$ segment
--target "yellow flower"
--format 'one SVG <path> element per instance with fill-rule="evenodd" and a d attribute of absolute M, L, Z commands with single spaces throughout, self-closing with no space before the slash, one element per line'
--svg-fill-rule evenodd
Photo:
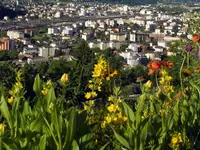
<path fill-rule="evenodd" d="M 41 91 L 44 96 L 48 94 L 48 90 L 45 88 Z"/>
<path fill-rule="evenodd" d="M 62 79 L 60 79 L 63 84 L 66 84 L 68 81 L 68 74 L 64 73 L 61 78 Z"/>
<path fill-rule="evenodd" d="M 91 92 L 91 95 L 93 98 L 97 96 L 97 93 L 95 92 Z"/>
<path fill-rule="evenodd" d="M 175 144 L 179 141 L 178 140 L 177 137 L 173 137 L 171 140 L 172 143 Z"/>
<path fill-rule="evenodd" d="M 117 112 L 115 111 L 119 110 L 119 106 L 117 105 L 112 104 L 107 107 L 107 108 L 109 112 Z"/>
<path fill-rule="evenodd" d="M 119 73 L 115 70 L 112 74 L 109 75 L 112 77 L 113 77 Z"/>
<path fill-rule="evenodd" d="M 145 84 L 146 87 L 151 88 L 152 84 L 152 83 L 149 79 Z"/>
<path fill-rule="evenodd" d="M 90 106 L 93 106 L 94 104 L 94 100 L 91 100 L 88 102 Z"/>
<path fill-rule="evenodd" d="M 92 83 L 92 80 L 87 81 L 90 83 Z"/>
<path fill-rule="evenodd" d="M 163 85 L 165 82 L 165 78 L 163 77 L 161 77 L 159 82 L 161 82 L 159 83 Z"/>
<path fill-rule="evenodd" d="M 11 104 L 13 103 L 14 97 L 12 96 L 8 99 L 8 103 Z"/>
<path fill-rule="evenodd" d="M 118 119 L 117 117 L 114 117 L 113 120 L 114 121 L 116 122 Z"/>
<path fill-rule="evenodd" d="M 6 125 L 2 123 L 0 125 L 0 136 L 2 136 L 3 135 L 5 131 L 5 127 Z"/>
<path fill-rule="evenodd" d="M 109 81 L 110 81 L 110 76 L 106 77 L 106 80 Z"/>
<path fill-rule="evenodd" d="M 21 89 L 23 88 L 22 84 L 20 82 L 16 82 L 15 85 Z"/>
<path fill-rule="evenodd" d="M 85 95 L 86 100 L 87 99 L 90 99 L 91 95 L 90 91 L 89 93 L 88 91 Z"/>
<path fill-rule="evenodd" d="M 89 84 L 88 87 L 89 89 L 93 89 L 94 85 L 93 84 Z"/>
<path fill-rule="evenodd" d="M 100 93 L 101 91 L 101 87 L 99 85 L 97 89 Z"/>
<path fill-rule="evenodd" d="M 183 141 L 181 135 L 181 133 L 178 133 L 178 139 L 181 144 Z"/>
<path fill-rule="evenodd" d="M 88 111 L 87 110 L 90 108 L 86 105 L 84 105 L 84 110 Z"/>
<path fill-rule="evenodd" d="M 168 74 L 166 71 L 167 70 L 162 69 L 160 72 L 162 76 L 164 76 Z"/>
<path fill-rule="evenodd" d="M 123 117 L 123 121 L 127 121 L 128 118 L 127 117 Z"/>
<path fill-rule="evenodd" d="M 123 113 L 119 112 L 118 117 L 120 119 L 122 119 L 122 114 Z"/>
<path fill-rule="evenodd" d="M 108 116 L 107 114 L 107 118 L 106 116 L 105 119 L 108 124 L 111 123 L 112 119 L 109 114 Z"/>
<path fill-rule="evenodd" d="M 106 122 L 107 121 L 103 121 L 101 124 L 101 128 L 105 128 Z"/>

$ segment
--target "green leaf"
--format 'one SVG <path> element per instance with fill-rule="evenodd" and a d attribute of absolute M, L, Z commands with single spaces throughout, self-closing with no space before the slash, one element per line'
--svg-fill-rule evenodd
<path fill-rule="evenodd" d="M 3 116 L 7 121 L 10 128 L 11 130 L 13 126 L 10 113 L 8 109 L 7 102 L 6 103 L 5 99 L 3 95 L 1 97 L 0 110 Z"/>
<path fill-rule="evenodd" d="M 100 148 L 100 150 L 104 150 L 110 143 L 111 142 L 106 143 L 105 145 Z"/>
<path fill-rule="evenodd" d="M 39 146 L 40 150 L 45 150 L 46 146 L 46 134 L 44 134 L 44 135 L 40 137 L 40 139 Z"/>
<path fill-rule="evenodd" d="M 149 120 L 147 117 L 142 123 L 140 127 L 141 129 L 140 137 L 141 143 L 145 142 L 145 141 L 147 137 L 148 129 L 148 124 L 149 126 L 148 122 Z"/>
<path fill-rule="evenodd" d="M 124 111 L 126 115 L 129 119 L 129 121 L 130 119 L 133 123 L 135 119 L 135 116 L 133 110 L 129 107 L 130 106 L 125 103 L 125 102 L 121 103 L 123 104 L 124 110 Z"/>
<path fill-rule="evenodd" d="M 33 121 L 30 125 L 30 130 L 32 131 L 36 131 L 40 132 L 42 129 L 42 127 L 43 121 L 41 117 L 39 117 Z"/>
<path fill-rule="evenodd" d="M 72 145 L 72 150 L 79 150 L 79 147 L 76 141 L 77 140 L 73 140 Z"/>
<path fill-rule="evenodd" d="M 47 106 L 49 106 L 51 102 L 55 105 L 55 102 L 56 98 L 54 88 L 52 87 L 49 91 L 47 97 Z"/>
<path fill-rule="evenodd" d="M 40 94 L 42 89 L 42 82 L 40 78 L 39 74 L 37 74 L 34 81 L 33 89 L 35 93 Z"/>
<path fill-rule="evenodd" d="M 65 144 L 67 147 L 70 146 L 75 134 L 76 130 L 77 126 L 76 128 L 77 120 L 77 115 L 78 115 L 76 110 L 75 108 L 71 108 L 71 111 L 69 111 L 70 115 L 69 113 L 69 120 L 66 120 L 66 132 L 64 144 L 63 144 L 65 148 Z"/>
<path fill-rule="evenodd" d="M 125 147 L 129 149 L 130 149 L 130 146 L 126 139 L 120 135 L 113 129 L 114 134 L 117 140 Z"/>

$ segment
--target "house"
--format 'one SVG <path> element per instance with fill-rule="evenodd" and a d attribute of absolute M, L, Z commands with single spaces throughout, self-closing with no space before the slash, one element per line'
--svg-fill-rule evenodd
<path fill-rule="evenodd" d="M 37 56 L 38 54 L 38 48 L 34 45 L 27 45 L 29 46 L 25 46 L 23 49 L 23 54 L 34 54 L 34 56 Z"/>
<path fill-rule="evenodd" d="M 47 46 L 43 47 L 40 47 L 39 50 L 39 54 L 38 52 L 39 56 L 43 57 L 47 57 L 45 58 L 50 57 L 55 57 L 60 55 L 60 49 L 56 47 Z"/>
<path fill-rule="evenodd" d="M 126 33 L 110 33 L 110 41 L 121 41 L 119 42 L 125 41 L 126 37 Z"/>
<path fill-rule="evenodd" d="M 3 38 L 1 39 L 0 40 L 0 50 L 11 50 L 15 49 L 15 41 L 8 38 Z"/>

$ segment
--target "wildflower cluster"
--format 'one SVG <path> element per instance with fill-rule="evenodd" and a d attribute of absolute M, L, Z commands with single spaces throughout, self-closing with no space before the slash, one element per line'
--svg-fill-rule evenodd
<path fill-rule="evenodd" d="M 152 61 L 154 62 L 149 62 L 148 65 L 149 70 L 148 75 L 150 75 L 158 73 L 160 71 L 161 67 L 164 67 L 171 68 L 173 64 L 172 62 L 166 62 L 160 61 L 156 62 L 158 61 Z"/>
<path fill-rule="evenodd" d="M 122 113 L 122 108 L 121 110 L 120 106 L 122 102 L 122 101 L 118 95 L 110 95 L 112 96 L 108 97 L 108 101 L 110 102 L 107 107 L 108 112 L 104 118 L 104 119 L 101 124 L 101 127 L 103 128 L 107 127 L 105 126 L 111 124 L 117 125 L 118 124 L 122 124 L 122 123 L 127 121 L 128 118 L 124 115 Z M 118 89 L 119 88 L 116 88 L 116 92 Z"/>
<path fill-rule="evenodd" d="M 43 88 L 41 92 L 44 96 L 48 94 L 49 89 L 51 88 L 53 84 L 51 80 L 48 80 L 44 85 L 43 83 Z"/>
<path fill-rule="evenodd" d="M 23 95 L 23 86 L 21 82 L 22 80 L 22 76 L 21 78 L 22 73 L 21 72 L 17 72 L 16 81 L 14 85 L 13 85 L 11 90 L 9 90 L 9 93 L 11 96 L 12 97 L 8 98 L 8 103 L 11 104 L 13 103 L 15 97 L 17 97 L 21 95 L 22 93 Z"/>
<path fill-rule="evenodd" d="M 172 77 L 168 75 L 167 71 L 164 69 L 163 68 L 160 72 L 161 76 L 159 80 L 161 87 L 162 92 L 167 95 L 168 99 L 169 98 L 171 97 L 171 93 L 175 92 L 174 91 L 174 88 L 171 84 L 171 82 L 173 78 Z"/>

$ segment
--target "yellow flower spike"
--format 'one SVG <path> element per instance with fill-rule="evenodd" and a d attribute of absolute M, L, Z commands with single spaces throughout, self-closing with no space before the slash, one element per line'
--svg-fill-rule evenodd
<path fill-rule="evenodd" d="M 87 99 L 90 99 L 91 95 L 91 92 L 87 92 L 85 95 L 86 100 Z"/>
<path fill-rule="evenodd" d="M 8 99 L 8 103 L 11 104 L 13 103 L 14 97 L 12 96 Z"/>
<path fill-rule="evenodd" d="M 48 90 L 45 88 L 41 91 L 44 96 L 46 96 L 48 94 Z"/>
<path fill-rule="evenodd" d="M 177 137 L 172 137 L 171 141 L 173 144 L 177 144 L 178 140 Z"/>
<path fill-rule="evenodd" d="M 1 123 L 0 126 L 0 136 L 2 136 L 4 134 L 6 125 L 3 123 Z"/>
<path fill-rule="evenodd" d="M 68 74 L 64 73 L 61 78 L 60 81 L 61 79 L 61 83 L 66 84 L 68 82 L 69 78 L 68 79 Z"/>
<path fill-rule="evenodd" d="M 152 84 L 152 83 L 149 79 L 145 84 L 146 87 L 151 88 Z"/>

